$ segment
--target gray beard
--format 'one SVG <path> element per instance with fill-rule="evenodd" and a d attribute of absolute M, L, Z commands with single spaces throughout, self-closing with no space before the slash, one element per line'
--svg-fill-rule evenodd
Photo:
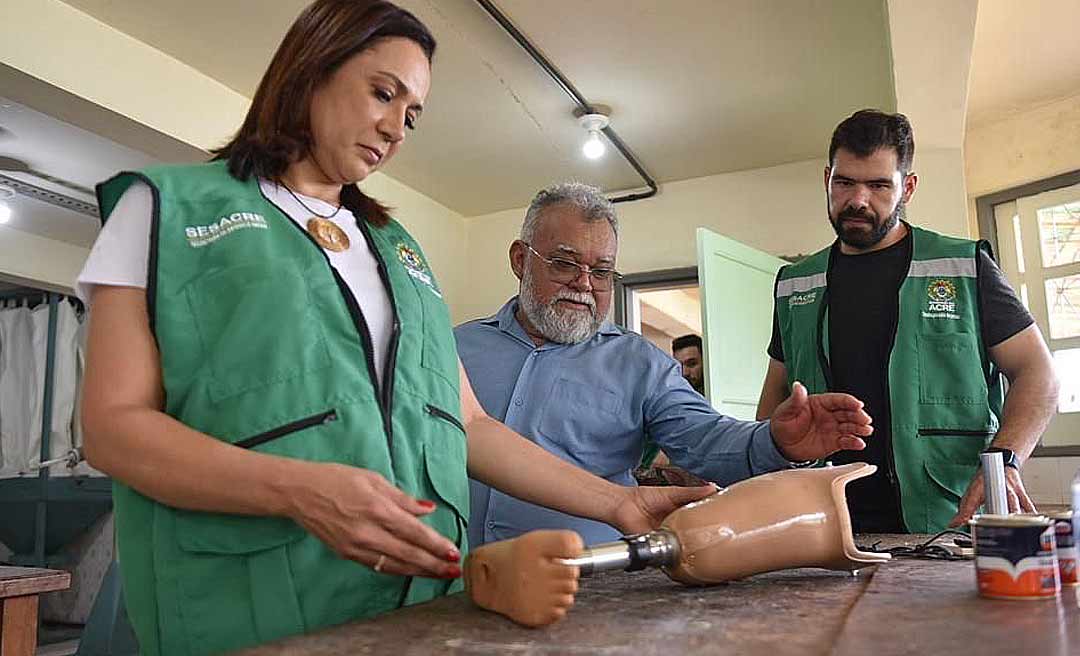
<path fill-rule="evenodd" d="M 596 314 L 595 301 L 591 294 L 562 289 L 545 304 L 538 303 L 534 282 L 527 267 L 523 274 L 519 304 L 525 316 L 532 325 L 547 340 L 558 343 L 576 344 L 591 338 L 598 330 L 604 319 Z M 556 304 L 561 298 L 590 304 L 591 312 L 587 313 L 569 310 L 560 311 Z"/>

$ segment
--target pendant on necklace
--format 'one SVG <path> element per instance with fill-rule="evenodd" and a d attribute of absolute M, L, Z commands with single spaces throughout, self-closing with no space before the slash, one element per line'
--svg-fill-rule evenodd
<path fill-rule="evenodd" d="M 348 236 L 338 225 L 331 221 L 320 217 L 311 217 L 307 222 L 306 227 L 308 232 L 321 247 L 332 252 L 342 252 L 350 248 L 350 241 Z"/>

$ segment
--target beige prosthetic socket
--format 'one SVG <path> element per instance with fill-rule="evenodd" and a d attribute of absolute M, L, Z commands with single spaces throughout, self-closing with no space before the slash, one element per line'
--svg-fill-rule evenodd
<path fill-rule="evenodd" d="M 543 530 L 530 532 L 515 539 L 486 544 L 474 550 L 467 556 L 464 566 L 466 592 L 474 603 L 483 608 L 502 614 L 523 625 L 533 627 L 548 625 L 561 619 L 573 604 L 578 587 L 579 569 L 561 563 L 561 559 L 572 558 L 582 553 L 583 544 L 578 533 L 566 530 Z"/>
<path fill-rule="evenodd" d="M 737 483 L 706 499 L 684 506 L 667 517 L 660 527 L 675 534 L 679 544 L 679 557 L 675 565 L 663 568 L 670 578 L 686 584 L 702 585 L 740 578 L 757 573 L 797 567 L 816 567 L 851 571 L 888 560 L 890 555 L 860 551 L 854 543 L 845 490 L 847 482 L 873 474 L 877 467 L 864 463 L 854 463 L 842 466 L 781 471 L 755 477 Z"/>

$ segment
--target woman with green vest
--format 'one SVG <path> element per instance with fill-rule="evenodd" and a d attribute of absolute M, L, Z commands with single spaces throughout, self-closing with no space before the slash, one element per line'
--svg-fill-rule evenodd
<path fill-rule="evenodd" d="M 653 527 L 673 508 L 709 493 L 711 489 L 620 488 L 561 461 L 488 417 L 477 402 L 457 359 L 447 305 L 420 247 L 386 209 L 355 186 L 392 157 L 419 120 L 429 87 L 434 38 L 414 16 L 388 2 L 373 0 L 318 0 L 298 17 L 269 65 L 241 129 L 210 163 L 121 173 L 97 188 L 104 227 L 78 280 L 79 292 L 92 304 L 83 410 L 86 455 L 92 464 L 113 477 L 120 564 L 129 614 L 144 654 L 193 654 L 230 650 L 372 615 L 459 590 L 460 561 L 467 548 L 468 474 L 516 496 L 637 532 Z"/>

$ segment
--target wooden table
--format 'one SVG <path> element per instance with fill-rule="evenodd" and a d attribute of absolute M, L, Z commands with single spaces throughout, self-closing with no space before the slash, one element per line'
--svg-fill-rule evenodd
<path fill-rule="evenodd" d="M 525 629 L 500 616 L 476 608 L 461 594 L 242 652 L 255 656 L 277 655 L 384 654 L 407 656 L 422 654 L 501 655 L 591 654 L 609 656 L 728 654 L 781 656 L 815 654 L 832 656 L 971 653 L 985 656 L 1022 653 L 1049 656 L 1080 654 L 1080 610 L 1075 589 L 1068 589 L 1054 601 L 1016 602 L 981 599 L 975 594 L 974 563 L 898 559 L 851 574 L 809 569 L 776 572 L 709 588 L 689 588 L 673 583 L 657 571 L 605 573 L 583 581 L 575 606 L 562 622 L 540 630 Z M 914 544 L 918 536 L 893 536 L 888 542 Z"/>
<path fill-rule="evenodd" d="M 37 646 L 38 612 L 38 595 L 42 593 L 66 589 L 70 586 L 71 576 L 69 572 L 45 569 L 12 567 L 0 567 L 0 656 L 26 656 L 35 654 Z"/>

